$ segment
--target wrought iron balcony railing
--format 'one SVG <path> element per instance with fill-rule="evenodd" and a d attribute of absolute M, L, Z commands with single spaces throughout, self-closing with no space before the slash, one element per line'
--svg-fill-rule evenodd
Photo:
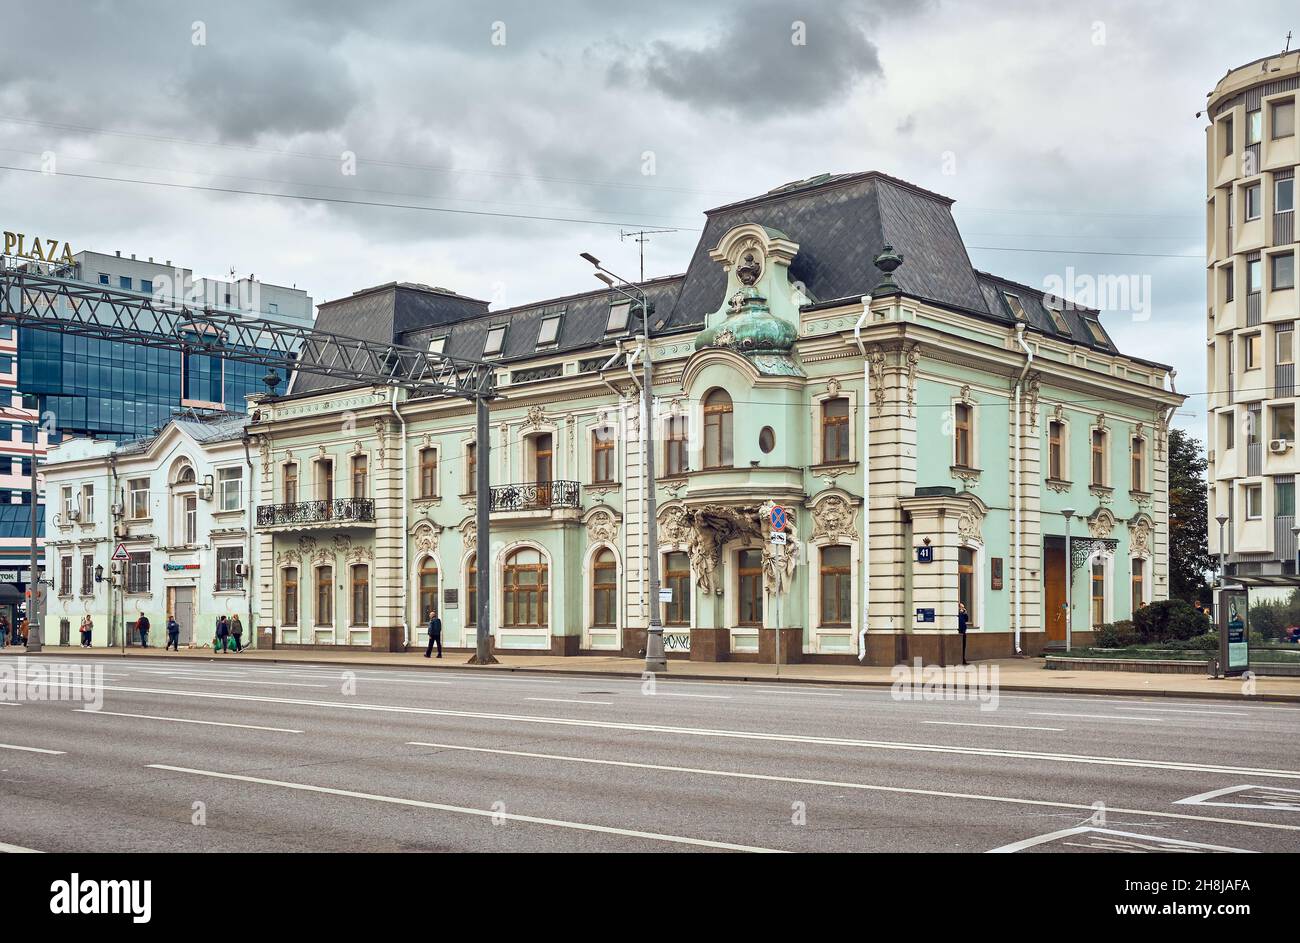
<path fill-rule="evenodd" d="M 273 505 L 262 505 L 257 508 L 257 526 L 297 525 L 327 523 L 373 522 L 375 518 L 374 500 L 349 498 Z"/>
<path fill-rule="evenodd" d="M 580 509 L 580 484 L 575 481 L 552 480 L 554 481 L 520 483 L 491 487 L 490 507 L 491 511 L 511 511 L 557 509 Z"/>

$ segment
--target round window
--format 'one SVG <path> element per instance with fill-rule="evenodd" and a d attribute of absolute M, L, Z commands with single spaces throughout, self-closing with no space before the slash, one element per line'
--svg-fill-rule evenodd
<path fill-rule="evenodd" d="M 775 446 L 775 434 L 773 430 L 770 426 L 766 426 L 760 431 L 759 440 L 759 446 L 763 453 L 771 453 Z"/>

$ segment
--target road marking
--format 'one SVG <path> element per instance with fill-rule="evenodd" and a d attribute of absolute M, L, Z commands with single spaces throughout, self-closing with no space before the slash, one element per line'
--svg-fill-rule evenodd
<path fill-rule="evenodd" d="M 1120 715 L 1082 714 L 1066 712 L 1021 711 L 1021 713 L 1032 716 L 1066 717 L 1071 718 L 1117 720 L 1132 722 L 1140 722 L 1157 723 L 1164 722 L 1165 718 L 1127 717 Z"/>
<path fill-rule="evenodd" d="M 992 849 L 987 853 L 1013 853 L 1029 847 L 1079 835 L 1104 836 L 1098 844 L 1092 845 L 1079 842 L 1062 842 L 1093 850 L 1124 851 L 1154 851 L 1199 850 L 1234 853 L 1254 853 L 1249 850 L 1170 838 L 1148 836 L 1130 832 L 1084 825 L 1060 830 Z"/>
<path fill-rule="evenodd" d="M 39 854 L 43 852 L 29 848 L 8 843 L 0 842 L 0 852 L 5 853 L 28 853 Z"/>
<path fill-rule="evenodd" d="M 657 691 L 653 696 L 694 698 L 705 699 L 731 699 L 731 695 L 714 695 Z"/>
<path fill-rule="evenodd" d="M 1064 728 L 994 724 L 988 724 L 968 722 L 930 721 L 923 721 L 922 724 L 935 725 L 990 728 L 1022 730 L 1049 731 L 1056 732 L 1064 732 Z"/>
<path fill-rule="evenodd" d="M 1300 770 L 1240 767 L 1136 758 L 968 747 L 899 741 L 879 741 L 709 728 L 688 727 L 475 711 L 280 697 L 245 694 L 113 685 L 102 685 L 99 690 L 327 708 L 349 710 L 453 717 L 560 726 L 585 727 L 643 733 L 664 733 L 688 736 L 826 745 L 912 752 L 925 752 L 1071 763 L 1265 777 L 1300 780 Z M 69 688 L 85 687 L 74 682 Z"/>
<path fill-rule="evenodd" d="M 591 700 L 572 699 L 564 698 L 529 697 L 524 700 L 535 701 L 540 701 L 566 703 L 597 705 L 612 705 L 614 702 Z"/>
<path fill-rule="evenodd" d="M 256 680 L 248 680 L 233 678 L 183 675 L 181 676 L 172 676 L 169 680 L 176 680 L 219 683 L 301 687 L 324 688 L 331 685 L 303 682 L 268 681 Z"/>
<path fill-rule="evenodd" d="M 407 745 L 422 746 L 440 749 L 595 765 L 642 769 L 729 778 L 899 794 L 1067 809 L 1096 812 L 1096 803 L 1079 803 L 944 791 L 919 788 L 880 785 L 733 771 L 582 757 L 408 740 Z M 1106 811 L 1113 814 L 1126 814 L 1287 831 L 1300 831 L 1300 825 L 1225 818 L 1107 806 Z"/>
<path fill-rule="evenodd" d="M 1250 784 L 1236 786 L 1232 786 L 1210 791 L 1176 801 L 1174 804 L 1187 804 L 1281 811 L 1300 811 L 1300 790 Z M 1240 802 L 1215 802 L 1211 800 L 1250 790 L 1258 790 L 1264 794 L 1255 798 L 1269 798 L 1277 801 L 1252 803 Z"/>
<path fill-rule="evenodd" d="M 45 754 L 50 755 L 65 755 L 65 751 L 31 747 L 27 746 L 0 743 L 0 749 L 12 750 Z"/>
<path fill-rule="evenodd" d="M 203 720 L 168 717 L 127 713 L 81 708 L 73 711 L 89 714 L 154 720 L 225 727 L 300 734 L 305 731 L 294 729 L 224 722 L 216 722 Z"/>
<path fill-rule="evenodd" d="M 1247 711 L 1226 711 L 1195 709 L 1187 709 L 1139 706 L 1116 706 L 1115 710 L 1132 711 L 1179 713 L 1198 715 L 1227 716 L 1251 716 Z"/>
<path fill-rule="evenodd" d="M 505 820 L 687 845 L 737 851 L 779 853 L 778 849 L 744 845 L 578 822 L 456 806 L 445 804 L 320 786 L 159 764 L 148 764 L 149 768 L 324 794 L 442 811 L 471 816 Z"/>

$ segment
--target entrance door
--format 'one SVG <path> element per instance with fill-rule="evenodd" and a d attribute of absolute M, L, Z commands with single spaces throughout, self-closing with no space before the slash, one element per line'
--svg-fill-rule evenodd
<path fill-rule="evenodd" d="M 180 626 L 179 639 L 179 644 L 188 645 L 192 643 L 196 636 L 194 595 L 194 587 L 174 587 L 170 589 L 171 599 L 171 613 Z"/>
<path fill-rule="evenodd" d="M 1065 539 L 1057 537 L 1045 537 L 1044 542 L 1043 592 L 1046 642 L 1050 644 L 1058 643 L 1063 646 L 1066 640 L 1066 619 L 1065 615 L 1067 567 Z"/>
<path fill-rule="evenodd" d="M 535 446 L 535 479 L 537 490 L 537 504 L 542 507 L 549 507 L 551 503 L 551 483 L 553 475 L 553 465 L 552 436 L 548 432 L 536 436 L 534 440 Z"/>

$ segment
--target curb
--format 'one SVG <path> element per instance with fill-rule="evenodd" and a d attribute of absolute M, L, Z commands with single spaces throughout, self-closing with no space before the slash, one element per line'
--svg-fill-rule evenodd
<path fill-rule="evenodd" d="M 999 684 L 999 692 L 1086 695 L 1290 703 L 1300 704 L 1300 694 L 1269 693 L 1250 695 L 1220 691 L 1197 692 L 1125 687 L 1101 688 L 1049 686 L 1026 684 Z M 797 678 L 750 675 L 695 674 L 675 676 L 669 671 L 668 678 L 678 681 L 757 683 L 785 683 L 811 686 L 889 688 L 895 683 L 891 680 L 862 679 L 858 680 Z M 467 665 L 431 669 L 438 671 L 458 671 L 467 670 L 538 674 L 596 679 L 604 678 L 641 679 L 644 672 L 626 671 L 594 671 L 578 669 L 506 665 L 473 666 Z M 426 672 L 432 670 L 420 665 L 342 661 L 326 661 L 258 655 L 248 660 L 259 663 L 321 667 L 392 669 Z M 161 657 L 116 649 L 63 651 L 56 647 L 48 647 L 33 656 L 58 655 L 77 657 Z M 224 661 L 223 657 L 208 651 L 172 653 L 171 658 L 212 662 Z M 9 653 L 7 648 L 0 651 L 0 658 Z"/>

